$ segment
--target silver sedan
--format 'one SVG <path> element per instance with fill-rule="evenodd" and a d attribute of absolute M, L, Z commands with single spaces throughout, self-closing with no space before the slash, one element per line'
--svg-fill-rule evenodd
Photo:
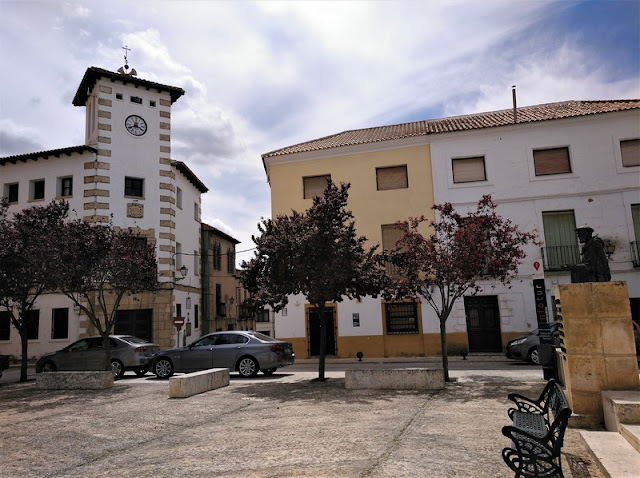
<path fill-rule="evenodd" d="M 214 368 L 228 368 L 232 371 L 238 371 L 242 377 L 253 377 L 260 371 L 266 375 L 271 375 L 280 367 L 293 364 L 295 357 L 291 343 L 278 340 L 263 334 L 251 331 L 228 331 L 211 333 L 204 336 L 187 346 L 174 348 L 158 352 L 152 359 L 150 370 L 160 378 L 168 378 L 175 372 L 190 372 Z"/>
<path fill-rule="evenodd" d="M 105 353 L 101 336 L 95 336 L 81 339 L 58 351 L 45 354 L 36 362 L 36 373 L 56 371 L 71 371 L 100 370 L 104 366 Z M 123 376 L 126 370 L 132 370 L 139 376 L 146 374 L 151 357 L 161 348 L 156 344 L 150 343 L 143 339 L 128 335 L 109 335 L 112 371 L 115 377 L 119 378 Z"/>

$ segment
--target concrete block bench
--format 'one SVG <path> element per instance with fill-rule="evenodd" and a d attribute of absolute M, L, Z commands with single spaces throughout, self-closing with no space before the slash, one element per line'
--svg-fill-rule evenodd
<path fill-rule="evenodd" d="M 114 377 L 112 372 L 108 371 L 64 371 L 62 372 L 49 372 L 36 374 L 36 388 L 41 389 L 66 390 L 106 389 L 114 386 Z"/>
<path fill-rule="evenodd" d="M 169 398 L 185 398 L 229 385 L 229 369 L 225 368 L 214 368 L 183 375 L 170 377 L 169 382 Z"/>
<path fill-rule="evenodd" d="M 445 387 L 443 369 L 410 368 L 405 369 L 379 369 L 357 370 L 349 370 L 345 371 L 345 387 L 348 389 L 380 389 L 403 390 L 439 390 Z"/>

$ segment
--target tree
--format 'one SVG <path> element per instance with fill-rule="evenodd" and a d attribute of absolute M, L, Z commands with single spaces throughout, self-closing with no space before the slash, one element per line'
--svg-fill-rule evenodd
<path fill-rule="evenodd" d="M 114 228 L 112 224 L 90 224 L 80 220 L 64 223 L 55 248 L 55 264 L 49 280 L 58 290 L 69 298 L 86 315 L 101 337 L 105 354 L 105 370 L 111 370 L 111 355 L 108 338 L 115 325 L 119 305 L 124 295 L 157 290 L 157 266 L 154 246 L 148 244 L 131 230 Z"/>
<path fill-rule="evenodd" d="M 330 179 L 322 197 L 314 197 L 312 207 L 304 213 L 293 211 L 290 216 L 281 215 L 272 220 L 268 218 L 258 225 L 260 235 L 252 238 L 257 249 L 254 257 L 248 262 L 243 262 L 238 278 L 250 295 L 249 304 L 255 307 L 269 305 L 277 312 L 287 305 L 289 295 L 302 293 L 318 313 L 320 324 L 319 381 L 325 380 L 326 332 L 325 308 L 327 303 L 340 302 L 345 298 L 358 299 L 367 295 L 377 296 L 384 284 L 385 275 L 376 252 L 377 246 L 365 248 L 366 237 L 357 237 L 352 212 L 346 209 L 350 184 L 336 185 Z"/>
<path fill-rule="evenodd" d="M 450 203 L 434 206 L 437 221 L 428 221 L 425 217 L 411 218 L 396 225 L 404 231 L 404 235 L 396 244 L 397 249 L 390 256 L 397 269 L 390 292 L 393 297 L 424 297 L 439 318 L 444 379 L 449 382 L 446 331 L 446 323 L 455 302 L 467 292 L 477 293 L 480 289 L 477 281 L 491 279 L 507 284 L 516 274 L 521 261 L 525 256 L 522 246 L 535 241 L 536 234 L 521 231 L 509 220 L 498 215 L 490 195 L 486 195 L 478 202 L 476 210 L 464 216 L 455 211 Z M 417 229 L 425 221 L 430 227 L 431 235 L 424 237 Z"/>
<path fill-rule="evenodd" d="M 51 288 L 50 276 L 53 266 L 53 255 L 54 245 L 68 213 L 68 204 L 64 202 L 53 202 L 46 206 L 34 206 L 15 213 L 10 218 L 8 212 L 8 203 L 4 199 L 0 204 L 0 306 L 8 311 L 11 323 L 19 333 L 21 340 L 21 365 L 20 382 L 27 382 L 28 358 L 28 342 L 32 313 L 37 299 Z"/>

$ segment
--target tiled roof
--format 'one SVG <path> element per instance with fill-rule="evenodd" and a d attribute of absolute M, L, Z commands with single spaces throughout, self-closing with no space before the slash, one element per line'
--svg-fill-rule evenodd
<path fill-rule="evenodd" d="M 32 160 L 47 159 L 52 156 L 59 157 L 64 156 L 62 155 L 70 156 L 74 153 L 78 153 L 80 154 L 89 151 L 93 153 L 97 153 L 97 149 L 86 145 L 82 145 L 80 146 L 75 146 L 57 149 L 9 156 L 4 157 L 0 157 L 0 166 L 9 163 L 15 164 L 19 161 L 25 162 L 30 159 Z"/>
<path fill-rule="evenodd" d="M 165 85 L 136 77 L 115 72 L 96 67 L 89 67 L 86 71 L 72 102 L 74 106 L 85 106 L 86 102 L 91 90 L 95 84 L 100 78 L 105 77 L 113 81 L 117 80 L 147 89 L 154 89 L 158 91 L 170 93 L 172 104 L 181 96 L 186 93 L 182 88 Z"/>
<path fill-rule="evenodd" d="M 188 167 L 184 162 L 180 161 L 172 160 L 171 165 L 175 167 L 181 173 L 202 193 L 208 192 L 208 189 L 192 171 Z"/>
<path fill-rule="evenodd" d="M 202 223 L 201 226 L 203 230 L 211 232 L 215 235 L 216 235 L 225 239 L 234 244 L 238 244 L 241 242 L 228 234 L 216 228 L 205 223 Z"/>
<path fill-rule="evenodd" d="M 340 147 L 357 145 L 422 136 L 505 126 L 514 124 L 513 109 L 510 109 L 430 120 L 346 131 L 332 135 L 279 149 L 262 155 L 263 160 L 269 158 L 304 152 L 317 151 Z M 640 108 L 640 100 L 636 99 L 621 100 L 568 101 L 523 107 L 517 107 L 517 124 L 522 124 L 612 112 L 636 109 Z"/>

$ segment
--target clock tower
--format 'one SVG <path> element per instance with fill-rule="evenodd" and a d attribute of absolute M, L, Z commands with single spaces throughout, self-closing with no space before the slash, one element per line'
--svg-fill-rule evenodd
<path fill-rule="evenodd" d="M 85 143 L 98 151 L 94 161 L 85 163 L 83 219 L 89 222 L 113 222 L 115 226 L 133 228 L 157 246 L 160 280 L 173 280 L 176 245 L 176 198 L 179 189 L 176 185 L 176 171 L 171 158 L 171 107 L 184 93 L 183 89 L 138 78 L 135 70 L 114 72 L 91 66 L 86 71 L 73 100 L 73 105 L 86 107 L 86 122 Z"/>

